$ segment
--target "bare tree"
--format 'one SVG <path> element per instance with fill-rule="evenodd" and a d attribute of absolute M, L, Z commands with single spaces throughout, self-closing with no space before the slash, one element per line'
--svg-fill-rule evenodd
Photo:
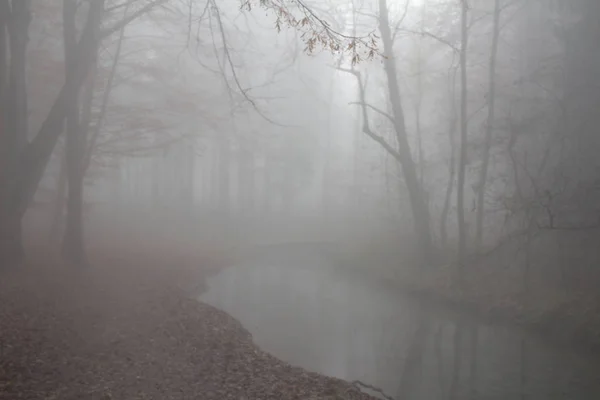
<path fill-rule="evenodd" d="M 74 103 L 93 63 L 99 42 L 164 1 L 160 0 L 148 2 L 125 18 L 101 28 L 105 1 L 101 0 L 90 2 L 87 20 L 75 45 L 70 50 L 68 67 L 70 71 L 63 86 L 38 132 L 32 140 L 28 141 L 27 116 L 28 112 L 25 88 L 25 57 L 31 12 L 31 2 L 27 0 L 11 1 L 4 0 L 0 3 L 2 17 L 0 31 L 7 34 L 10 45 L 10 53 L 4 48 L 3 58 L 9 66 L 9 73 L 4 76 L 4 81 L 0 86 L 8 88 L 4 98 L 7 103 L 6 112 L 2 126 L 2 149 L 4 153 L 2 159 L 6 164 L 6 168 L 2 168 L 1 185 L 3 189 L 0 207 L 0 258 L 4 265 L 10 265 L 22 259 L 24 255 L 22 246 L 21 221 L 33 197 L 63 129 L 63 125 L 71 105 Z"/>

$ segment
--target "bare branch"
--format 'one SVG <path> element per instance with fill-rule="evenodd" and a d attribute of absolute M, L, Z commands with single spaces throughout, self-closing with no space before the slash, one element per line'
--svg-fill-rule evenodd
<path fill-rule="evenodd" d="M 354 69 L 355 68 L 350 69 L 339 66 L 335 68 L 340 71 L 352 74 L 356 77 L 360 93 L 360 104 L 362 108 L 363 122 L 362 131 L 373 140 L 378 143 L 391 155 L 397 160 L 401 159 L 400 153 L 381 136 L 371 130 L 369 122 L 366 99 L 364 84 L 360 72 Z"/>
<path fill-rule="evenodd" d="M 398 33 L 400 29 L 400 26 L 405 19 L 407 15 L 410 3 L 410 0 L 407 0 L 405 4 L 405 9 L 404 7 L 403 13 L 401 17 L 397 22 L 395 26 L 393 31 L 391 41 L 392 39 L 392 43 L 394 42 Z"/>
<path fill-rule="evenodd" d="M 87 148 L 83 164 L 84 171 L 88 169 L 97 143 L 106 114 L 111 92 L 113 88 L 113 83 L 121 56 L 121 51 L 126 25 L 123 25 L 120 30 L 119 36 L 110 72 L 109 73 L 108 80 L 104 92 L 99 115 L 97 120 Z M 124 16 L 127 15 L 130 3 L 127 3 L 124 12 Z"/>
<path fill-rule="evenodd" d="M 447 46 L 455 52 L 460 54 L 460 50 L 458 47 L 442 37 L 428 31 L 423 30 L 419 31 L 404 28 L 400 31 L 412 34 L 420 35 L 422 36 L 431 38 Z"/>
<path fill-rule="evenodd" d="M 358 105 L 367 107 L 385 117 L 393 123 L 394 122 L 394 118 L 388 113 L 382 110 L 381 109 L 370 104 L 365 103 L 361 102 L 350 102 L 349 105 Z"/>
<path fill-rule="evenodd" d="M 383 399 L 390 400 L 395 400 L 394 398 L 388 395 L 381 389 L 372 385 L 363 382 L 359 380 L 355 380 L 351 382 L 354 386 L 361 387 L 361 386 L 379 394 L 385 398 Z"/>
<path fill-rule="evenodd" d="M 168 0 L 154 0 L 146 5 L 135 12 L 124 18 L 110 27 L 106 28 L 101 31 L 99 36 L 101 40 L 119 31 L 124 27 L 136 19 L 149 12 L 154 8 L 161 5 L 165 4 Z"/>
<path fill-rule="evenodd" d="M 330 23 L 319 16 L 302 0 L 287 1 L 283 0 L 241 0 L 241 7 L 251 11 L 254 3 L 259 3 L 263 8 L 273 10 L 276 15 L 275 28 L 280 31 L 283 23 L 302 32 L 301 37 L 306 45 L 305 51 L 310 54 L 314 53 L 317 47 L 335 53 L 341 53 L 350 52 L 352 56 L 352 64 L 361 61 L 361 57 L 357 51 L 363 51 L 365 58 L 371 59 L 377 54 L 381 55 L 377 48 L 377 36 L 373 31 L 364 36 L 355 36 L 347 35 L 333 28 Z M 302 16 L 296 18 L 286 3 L 296 6 Z"/>

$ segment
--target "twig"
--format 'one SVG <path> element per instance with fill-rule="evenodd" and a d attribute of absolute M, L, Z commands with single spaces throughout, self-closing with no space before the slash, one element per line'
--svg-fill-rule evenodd
<path fill-rule="evenodd" d="M 351 382 L 352 384 L 360 389 L 361 386 L 377 393 L 384 397 L 387 400 L 395 400 L 394 398 L 388 395 L 381 389 L 372 385 L 368 384 L 365 383 L 359 380 L 355 380 Z"/>

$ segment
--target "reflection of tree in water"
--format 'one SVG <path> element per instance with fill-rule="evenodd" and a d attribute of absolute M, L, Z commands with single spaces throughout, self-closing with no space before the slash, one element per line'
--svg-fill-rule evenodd
<path fill-rule="evenodd" d="M 479 330 L 477 325 L 474 324 L 470 326 L 470 378 L 470 399 L 476 399 L 478 395 L 477 386 L 478 350 L 478 344 Z"/>
<path fill-rule="evenodd" d="M 458 391 L 460 390 L 460 375 L 462 364 L 462 351 L 461 346 L 463 334 L 463 324 L 459 321 L 455 326 L 454 337 L 453 360 L 452 377 L 451 384 L 449 389 L 448 398 L 451 400 L 458 399 L 459 395 Z"/>
<path fill-rule="evenodd" d="M 417 312 L 417 325 L 409 345 L 408 351 L 400 379 L 396 397 L 399 399 L 408 399 L 419 387 L 422 382 L 423 364 L 423 360 L 426 350 L 426 346 L 431 330 L 431 322 L 429 317 L 421 310 L 419 305 Z"/>
<path fill-rule="evenodd" d="M 396 400 L 462 399 L 529 399 L 534 400 L 599 398 L 600 386 L 593 363 L 574 354 L 560 352 L 513 329 L 478 324 L 447 313 L 440 313 L 402 298 L 387 294 L 373 286 L 344 279 L 321 267 L 296 269 L 290 266 L 243 266 L 225 271 L 211 293 L 218 299 L 212 302 L 239 319 L 252 334 L 259 346 L 294 365 L 352 381 L 358 380 L 381 389 Z"/>

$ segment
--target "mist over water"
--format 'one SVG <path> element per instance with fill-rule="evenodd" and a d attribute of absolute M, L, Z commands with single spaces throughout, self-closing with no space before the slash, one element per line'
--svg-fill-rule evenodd
<path fill-rule="evenodd" d="M 319 373 L 376 386 L 395 399 L 600 399 L 597 356 L 600 347 L 599 192 L 600 4 L 597 0 L 400 0 L 126 0 L 40 2 L 0 0 L 0 274 L 21 264 L 65 264 L 67 271 L 93 271 L 111 264 L 141 267 L 159 262 L 167 274 L 182 266 L 214 274 L 199 299 L 233 315 L 251 332 L 257 345 L 287 362 Z M 452 311 L 445 303 L 467 304 Z M 588 357 L 575 350 L 574 344 L 589 351 Z M 203 276 L 183 289 L 202 285 Z M 526 333 L 542 326 L 544 335 Z M 493 318 L 494 310 L 508 318 Z"/>
<path fill-rule="evenodd" d="M 252 262 L 237 264 L 209 280 L 209 290 L 199 298 L 224 310 L 240 320 L 260 347 L 294 365 L 350 381 L 359 380 L 383 389 L 387 395 L 397 399 L 431 399 L 454 398 L 498 399 L 515 398 L 550 399 L 594 398 L 600 394 L 597 372 L 600 365 L 591 358 L 551 346 L 539 338 L 515 329 L 480 321 L 442 307 L 424 306 L 410 298 L 369 281 L 350 276 L 323 252 L 305 244 L 287 250 L 287 258 L 276 247 Z"/>

